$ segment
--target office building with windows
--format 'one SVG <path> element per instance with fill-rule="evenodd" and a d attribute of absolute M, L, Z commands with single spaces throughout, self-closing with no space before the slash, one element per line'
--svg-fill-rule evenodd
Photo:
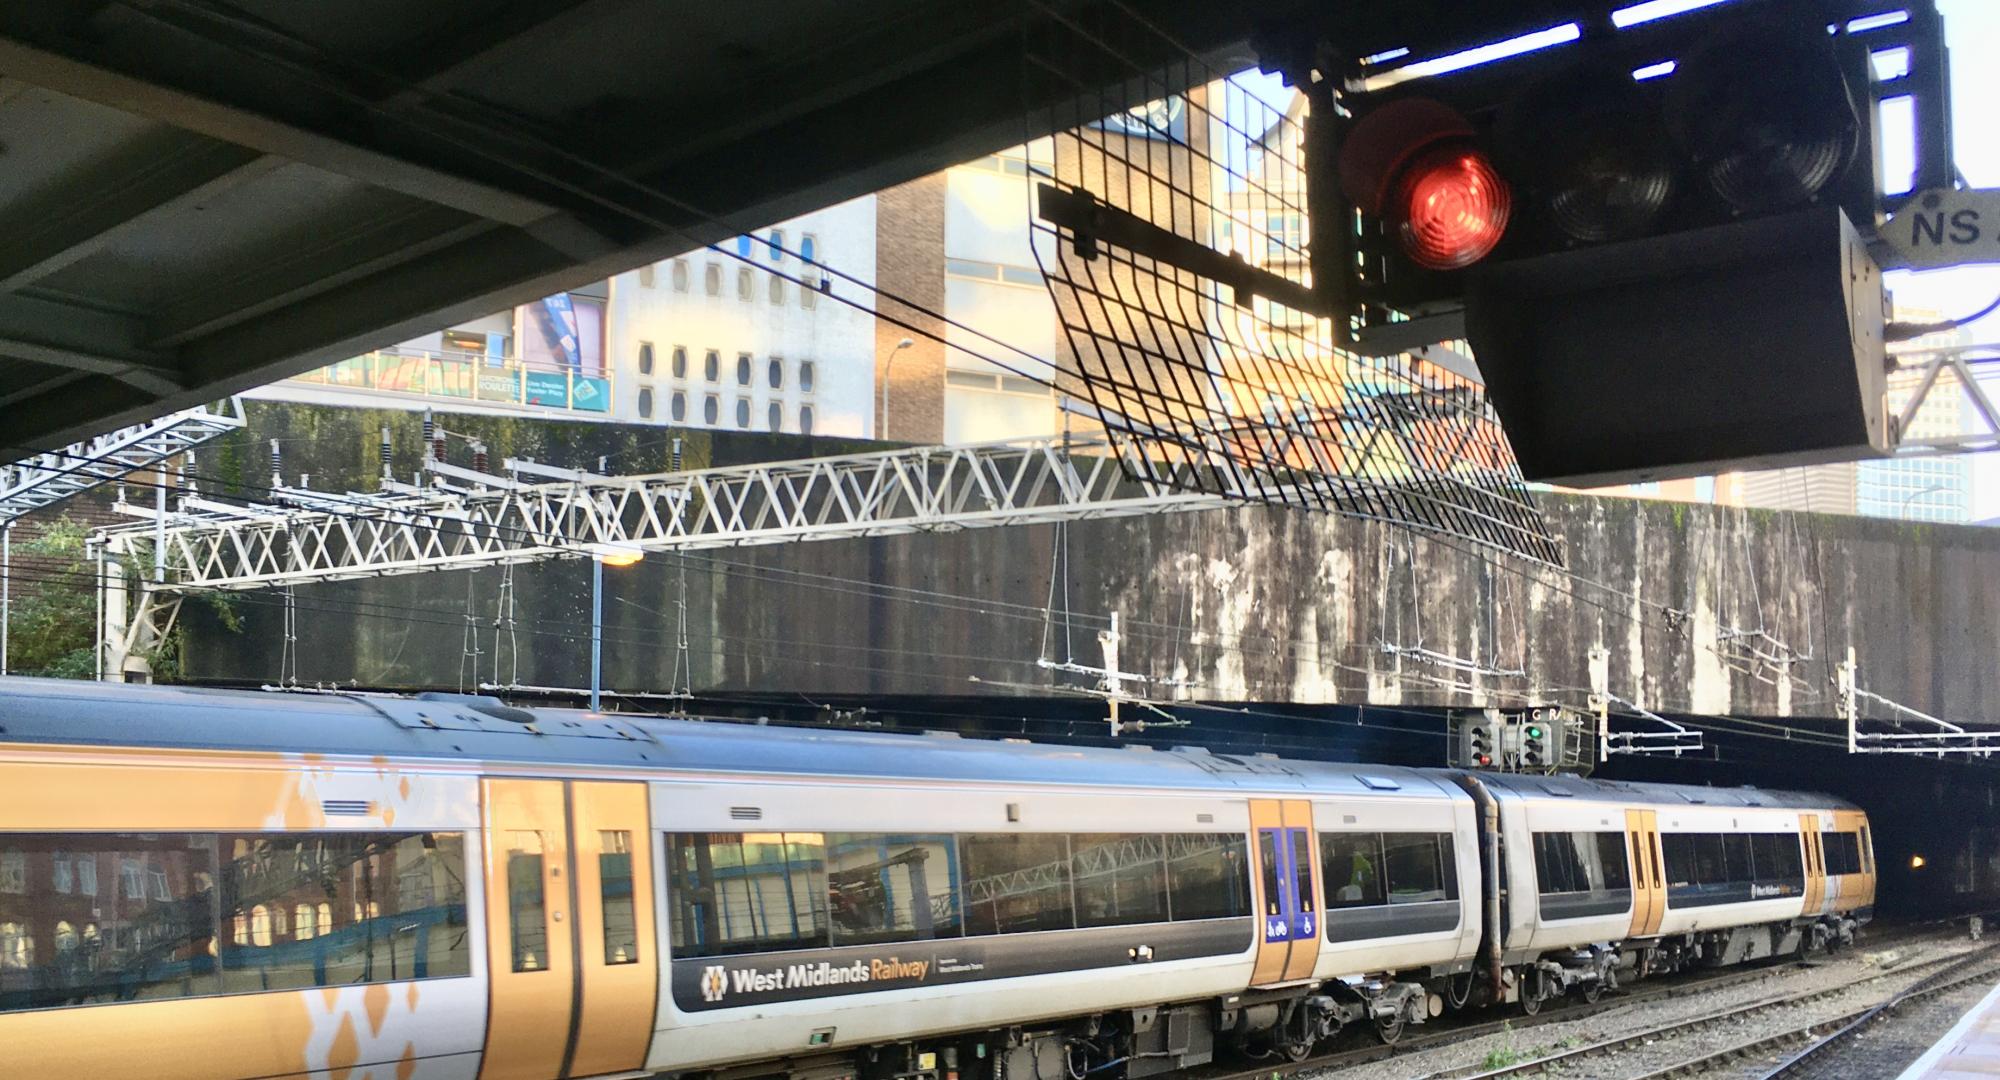
<path fill-rule="evenodd" d="M 699 428 L 863 437 L 873 434 L 873 354 L 877 341 L 873 296 L 863 284 L 874 282 L 877 200 L 870 195 L 612 278 L 604 336 L 621 391 L 609 415 L 615 420 Z"/>

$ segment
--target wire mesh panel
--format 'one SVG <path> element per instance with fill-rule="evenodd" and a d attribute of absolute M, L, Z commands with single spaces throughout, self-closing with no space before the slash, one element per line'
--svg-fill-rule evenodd
<path fill-rule="evenodd" d="M 1030 156 L 1033 247 L 1062 327 L 1055 384 L 1105 427 L 1136 441 L 1144 452 L 1125 456 L 1126 465 L 1205 492 L 1364 517 L 1459 538 L 1558 565 L 1562 552 L 1527 492 L 1509 445 L 1478 383 L 1420 356 L 1360 357 L 1335 348 L 1335 329 L 1310 289 L 1308 189 L 1320 181 L 1304 162 L 1307 98 L 1286 88 L 1227 79 L 1184 49 L 1170 67 L 1142 69 L 1130 57 L 1159 55 L 1162 33 L 1129 7 L 1114 4 L 1040 9 L 1025 35 L 1028 79 L 1024 100 L 1061 102 L 1030 118 L 1030 127 L 1058 132 Z"/>

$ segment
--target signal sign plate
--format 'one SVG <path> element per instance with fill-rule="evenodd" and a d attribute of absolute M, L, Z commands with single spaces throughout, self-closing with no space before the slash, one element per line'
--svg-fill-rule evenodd
<path fill-rule="evenodd" d="M 2000 263 L 2000 189 L 1977 189 L 1957 191 L 1931 190 L 1916 196 L 1878 231 L 1885 249 L 1882 268 L 1924 270 L 1983 263 Z"/>

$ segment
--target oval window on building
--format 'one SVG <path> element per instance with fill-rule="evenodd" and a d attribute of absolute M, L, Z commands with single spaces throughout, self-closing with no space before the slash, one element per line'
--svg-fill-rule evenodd
<path fill-rule="evenodd" d="M 754 300 L 754 280 L 751 270 L 747 267 L 738 269 L 737 289 L 739 300 L 748 301 Z"/>
<path fill-rule="evenodd" d="M 719 399 L 714 395 L 709 395 L 705 397 L 703 409 L 703 422 L 712 426 L 719 420 Z"/>
<path fill-rule="evenodd" d="M 773 389 L 781 389 L 783 385 L 783 363 L 781 358 L 774 357 L 769 360 L 767 367 L 767 379 L 769 387 Z"/>
<path fill-rule="evenodd" d="M 779 262 L 783 260 L 785 239 L 783 231 L 775 229 L 769 233 L 767 244 L 767 255 L 771 262 Z"/>
<path fill-rule="evenodd" d="M 812 234 L 803 234 L 800 241 L 800 255 L 803 262 L 810 264 L 817 261 L 817 244 L 816 237 Z"/>
<path fill-rule="evenodd" d="M 783 410 L 781 404 L 774 402 L 769 404 L 767 414 L 768 429 L 772 432 L 782 432 L 783 420 Z"/>
<path fill-rule="evenodd" d="M 804 435 L 812 435 L 814 431 L 814 411 L 812 405 L 802 405 L 799 411 L 799 432 Z"/>
<path fill-rule="evenodd" d="M 654 398 L 652 387 L 643 387 L 638 390 L 637 403 L 638 416 L 643 419 L 649 419 L 653 416 Z"/>
<path fill-rule="evenodd" d="M 747 353 L 740 353 L 737 359 L 736 370 L 736 381 L 739 386 L 750 386 L 752 375 L 752 356 Z"/>
<path fill-rule="evenodd" d="M 675 346 L 672 351 L 671 372 L 672 376 L 677 379 L 685 379 L 687 372 L 687 349 L 683 346 Z"/>
<path fill-rule="evenodd" d="M 649 375 L 653 373 L 655 358 L 653 343 L 647 342 L 642 342 L 639 347 L 638 356 L 638 365 L 640 374 Z"/>
<path fill-rule="evenodd" d="M 814 361 L 809 360 L 799 362 L 798 377 L 800 391 L 806 393 L 812 393 L 815 389 L 816 369 Z"/>
<path fill-rule="evenodd" d="M 769 302 L 774 305 L 783 305 L 785 298 L 785 292 L 786 278 L 774 274 L 769 280 Z"/>
<path fill-rule="evenodd" d="M 738 428 L 747 430 L 750 426 L 751 408 L 751 403 L 746 399 L 739 398 L 736 402 L 735 413 L 735 423 Z"/>
<path fill-rule="evenodd" d="M 670 419 L 677 423 L 686 420 L 686 394 L 680 391 L 673 391 L 670 400 Z"/>
<path fill-rule="evenodd" d="M 687 261 L 683 259 L 673 261 L 671 273 L 673 291 L 684 293 L 688 291 L 689 285 L 689 271 Z"/>
<path fill-rule="evenodd" d="M 704 378 L 710 382 L 716 382 L 719 378 L 720 369 L 719 350 L 708 350 L 705 355 L 704 370 Z"/>
<path fill-rule="evenodd" d="M 719 265 L 713 262 L 705 264 L 704 278 L 705 294 L 712 297 L 719 297 L 721 293 L 721 269 Z"/>

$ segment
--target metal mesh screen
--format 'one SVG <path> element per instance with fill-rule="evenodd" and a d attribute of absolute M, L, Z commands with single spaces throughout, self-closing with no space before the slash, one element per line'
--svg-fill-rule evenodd
<path fill-rule="evenodd" d="M 1061 101 L 1032 122 L 1058 134 L 1030 148 L 1033 250 L 1053 298 L 1059 324 L 1057 388 L 1104 428 L 1139 445 L 1130 467 L 1156 469 L 1152 478 L 1218 494 L 1358 516 L 1463 539 L 1557 565 L 1562 553 L 1522 481 L 1511 449 L 1478 383 L 1418 356 L 1360 357 L 1334 348 L 1334 325 L 1311 311 L 1304 97 L 1286 89 L 1229 80 L 1183 49 L 1169 67 L 1141 70 L 1126 58 L 1161 54 L 1162 34 L 1128 7 L 1106 4 L 1080 9 L 1041 8 L 1026 37 L 1028 79 L 1025 101 Z M 1247 286 L 1243 268 L 1277 275 Z"/>

